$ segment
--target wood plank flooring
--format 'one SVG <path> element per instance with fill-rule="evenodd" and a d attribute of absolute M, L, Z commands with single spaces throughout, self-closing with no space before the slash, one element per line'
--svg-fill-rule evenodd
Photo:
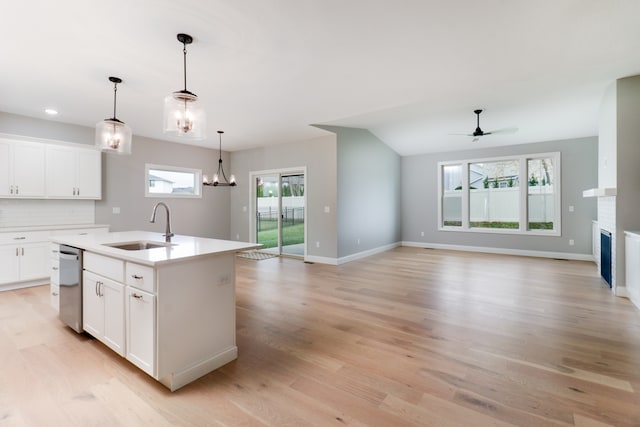
<path fill-rule="evenodd" d="M 237 339 L 240 358 L 173 394 L 101 344 L 64 327 L 48 305 L 48 286 L 0 292 L 0 426 L 574 426 L 640 426 L 640 312 L 626 299 L 613 297 L 597 273 L 594 263 L 409 248 L 400 248 L 337 267 L 280 258 L 257 261 L 237 258 Z"/>

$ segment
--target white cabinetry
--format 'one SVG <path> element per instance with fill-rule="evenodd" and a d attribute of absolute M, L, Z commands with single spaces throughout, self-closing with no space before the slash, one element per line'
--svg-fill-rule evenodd
<path fill-rule="evenodd" d="M 126 358 L 135 365 L 151 376 L 155 376 L 155 306 L 156 298 L 154 294 L 132 287 L 126 286 Z"/>
<path fill-rule="evenodd" d="M 49 256 L 50 264 L 50 305 L 54 308 L 56 312 L 59 312 L 59 282 L 60 278 L 59 251 L 59 245 L 54 243 L 50 244 Z"/>
<path fill-rule="evenodd" d="M 45 278 L 49 275 L 48 254 L 49 245 L 48 240 L 48 232 L 25 232 L 23 233 L 0 233 L 0 272 L 0 284 L 28 281 Z"/>
<path fill-rule="evenodd" d="M 47 198 L 68 198 L 101 199 L 101 152 L 96 150 L 54 145 L 47 145 L 46 152 L 46 158 Z"/>
<path fill-rule="evenodd" d="M 626 286 L 627 294 L 631 301 L 640 309 L 640 233 L 630 232 L 625 232 L 625 266 Z"/>
<path fill-rule="evenodd" d="M 0 197 L 25 198 L 36 198 L 45 196 L 45 145 L 38 143 L 18 142 L 4 139 L 0 139 Z"/>
<path fill-rule="evenodd" d="M 85 270 L 83 274 L 83 329 L 122 356 L 125 356 L 124 299 L 124 285 L 107 276 L 119 275 L 122 281 L 123 265 L 122 261 L 90 253 L 84 253 L 84 260 Z"/>

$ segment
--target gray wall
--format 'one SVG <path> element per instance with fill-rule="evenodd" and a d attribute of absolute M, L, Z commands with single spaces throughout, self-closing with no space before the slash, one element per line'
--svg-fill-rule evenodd
<path fill-rule="evenodd" d="M 218 153 L 217 146 L 209 149 L 133 136 L 132 156 L 120 156 L 112 154 L 103 154 L 103 180 L 102 185 L 103 199 L 95 202 L 96 222 L 111 225 L 111 231 L 133 230 L 164 231 L 164 214 L 160 213 L 156 225 L 148 222 L 154 204 L 161 200 L 165 201 L 171 208 L 174 233 L 181 234 L 228 239 L 230 226 L 229 188 L 204 187 L 202 199 L 161 199 L 144 197 L 145 173 L 145 163 L 151 163 L 200 169 L 209 174 L 217 167 Z M 0 112 L 0 132 L 5 133 L 91 145 L 94 140 L 94 128 L 61 123 L 54 121 L 37 119 Z M 112 214 L 112 207 L 119 207 L 122 212 L 118 215 Z M 229 162 L 228 153 L 223 152 L 223 161 L 226 166 Z"/>
<path fill-rule="evenodd" d="M 338 216 L 338 254 L 339 258 L 399 243 L 401 239 L 400 156 L 369 131 L 364 129 L 320 126 L 324 129 L 334 132 L 337 137 L 337 179 L 338 187 L 337 194 Z"/>
<path fill-rule="evenodd" d="M 640 230 L 640 169 L 639 165 L 640 157 L 640 76 L 634 76 L 617 80 L 617 107 L 616 111 L 617 123 L 617 142 L 616 146 L 617 156 L 617 184 L 616 207 L 616 228 L 617 238 L 615 243 L 617 256 L 615 268 L 616 274 L 616 283 L 620 286 L 625 286 L 626 277 L 625 272 L 624 230 Z"/>
<path fill-rule="evenodd" d="M 596 219 L 596 199 L 582 197 L 582 190 L 597 187 L 598 179 L 597 172 L 598 168 L 597 137 L 591 137 L 572 140 L 554 141 L 510 146 L 402 157 L 402 240 L 408 242 L 441 244 L 537 251 L 562 252 L 590 255 L 592 251 L 591 240 L 592 220 Z M 470 232 L 438 231 L 438 214 L 437 164 L 439 161 L 473 159 L 548 152 L 561 151 L 562 236 L 531 236 Z M 572 213 L 567 210 L 571 204 L 576 210 Z M 575 240 L 575 246 L 569 246 L 569 239 Z"/>
<path fill-rule="evenodd" d="M 332 134 L 301 142 L 283 144 L 233 152 L 231 158 L 231 168 L 226 173 L 234 172 L 239 185 L 231 189 L 231 237 L 247 242 L 250 237 L 250 203 L 251 197 L 249 177 L 250 172 L 301 167 L 306 167 L 305 190 L 307 197 L 307 256 L 314 257 L 337 258 L 336 183 L 336 136 Z M 330 213 L 324 213 L 325 205 L 329 207 Z M 319 241 L 319 248 L 315 245 Z"/>

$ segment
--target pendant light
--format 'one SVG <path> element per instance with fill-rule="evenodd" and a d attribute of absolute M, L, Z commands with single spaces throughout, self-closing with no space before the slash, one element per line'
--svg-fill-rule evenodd
<path fill-rule="evenodd" d="M 190 35 L 181 33 L 177 35 L 178 41 L 183 44 L 184 89 L 174 92 L 166 97 L 164 103 L 164 119 L 163 132 L 168 135 L 199 140 L 206 138 L 206 120 L 204 112 L 199 103 L 197 95 L 187 90 L 187 81 L 186 58 L 187 51 L 186 46 L 192 43 L 193 39 Z"/>
<path fill-rule="evenodd" d="M 113 114 L 112 118 L 105 119 L 96 125 L 95 141 L 95 145 L 103 151 L 129 155 L 131 154 L 132 134 L 131 128 L 128 125 L 116 118 L 116 104 L 117 84 L 122 83 L 122 79 L 115 77 L 108 77 L 109 81 L 114 83 L 114 93 Z"/>
<path fill-rule="evenodd" d="M 213 180 L 210 182 L 206 176 L 203 177 L 203 185 L 212 186 L 235 186 L 237 185 L 235 177 L 232 173 L 230 177 L 228 181 L 224 172 L 221 155 L 221 138 L 224 132 L 220 130 L 216 132 L 219 134 L 219 155 L 218 168 L 216 174 L 214 174 Z M 222 177 L 223 181 L 219 181 Z"/>

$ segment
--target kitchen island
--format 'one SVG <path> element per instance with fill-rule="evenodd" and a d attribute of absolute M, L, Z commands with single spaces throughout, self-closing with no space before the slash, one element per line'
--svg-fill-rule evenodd
<path fill-rule="evenodd" d="M 83 329 L 164 385 L 173 391 L 237 358 L 235 322 L 235 252 L 261 247 L 258 244 L 176 235 L 167 243 L 161 233 L 134 231 L 85 235 L 51 236 L 51 242 L 83 249 L 83 309 Z"/>

